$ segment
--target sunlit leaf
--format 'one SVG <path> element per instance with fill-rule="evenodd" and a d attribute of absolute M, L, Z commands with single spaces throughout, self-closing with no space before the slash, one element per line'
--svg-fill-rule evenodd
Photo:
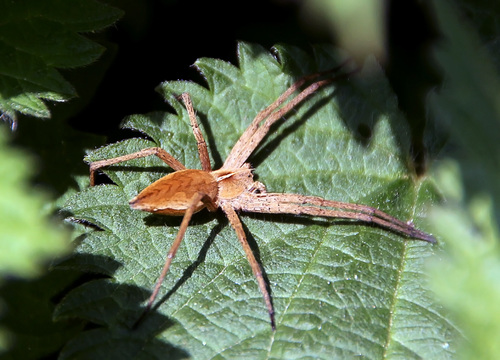
<path fill-rule="evenodd" d="M 458 331 L 448 320 L 428 289 L 423 263 L 434 254 L 435 246 L 410 239 L 377 227 L 349 221 L 241 214 L 251 246 L 262 265 L 269 283 L 276 313 L 277 331 L 272 332 L 264 303 L 249 265 L 234 232 L 222 215 L 201 212 L 194 217 L 162 288 L 158 306 L 136 329 L 132 328 L 160 272 L 167 252 L 180 224 L 180 218 L 164 217 L 131 210 L 127 202 L 149 184 L 172 170 L 155 157 L 121 163 L 103 170 L 116 185 L 101 185 L 83 190 L 67 202 L 67 209 L 74 219 L 94 224 L 102 230 L 90 230 L 80 240 L 75 256 L 65 264 L 107 276 L 85 284 L 67 295 L 56 310 L 56 318 L 78 317 L 99 325 L 78 336 L 66 346 L 61 358 L 163 358 L 169 354 L 176 358 L 315 358 L 384 357 L 444 359 L 453 357 Z M 269 191 L 301 193 L 374 206 L 425 230 L 427 206 L 438 198 L 434 185 L 427 179 L 414 177 L 408 154 L 409 133 L 396 101 L 376 62 L 369 59 L 360 74 L 317 92 L 276 128 L 249 159 L 260 181 L 266 184 Z M 206 80 L 209 88 L 190 82 L 165 82 L 158 88 L 177 114 L 159 113 L 130 116 L 123 126 L 142 131 L 149 139 L 131 139 L 96 150 L 87 157 L 88 161 L 113 157 L 153 146 L 161 146 L 189 168 L 200 168 L 196 146 L 186 111 L 174 96 L 186 91 L 190 93 L 212 156 L 214 169 L 219 167 L 240 135 L 256 114 L 275 99 L 300 76 L 332 68 L 342 62 L 342 56 L 327 47 L 315 47 L 311 55 L 296 48 L 278 46 L 275 50 L 276 57 L 259 46 L 239 43 L 239 67 L 214 59 L 200 59 L 196 63 Z"/>

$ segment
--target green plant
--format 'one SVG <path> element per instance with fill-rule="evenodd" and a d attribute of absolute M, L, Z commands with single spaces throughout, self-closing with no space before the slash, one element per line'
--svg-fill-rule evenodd
<path fill-rule="evenodd" d="M 87 65 L 95 61 L 104 52 L 104 47 L 84 37 L 81 33 L 99 30 L 115 22 L 121 15 L 120 11 L 96 1 L 80 0 L 67 1 L 53 0 L 41 2 L 31 0 L 20 2 L 12 2 L 2 1 L 2 19 L 0 23 L 0 50 L 2 54 L 0 62 L 1 79 L 0 86 L 0 111 L 15 121 L 20 113 L 43 118 L 50 118 L 50 111 L 43 100 L 62 102 L 78 96 L 73 87 L 60 73 L 57 69 L 70 69 Z"/>
<path fill-rule="evenodd" d="M 379 228 L 345 222 L 270 216 L 243 216 L 253 248 L 266 271 L 277 314 L 278 331 L 271 333 L 264 304 L 237 240 L 222 216 L 198 213 L 162 288 L 163 300 L 136 330 L 131 328 L 154 284 L 180 220 L 132 211 L 127 203 L 138 191 L 170 170 L 156 159 L 142 159 L 105 169 L 114 184 L 88 189 L 87 175 L 69 164 L 80 164 L 82 148 L 92 148 L 94 142 L 62 127 L 59 121 L 34 124 L 19 113 L 45 117 L 52 113 L 44 99 L 59 101 L 75 96 L 72 82 L 65 81 L 57 69 L 78 67 L 96 59 L 103 49 L 76 34 L 102 28 L 116 20 L 120 13 L 94 2 L 48 2 L 0 3 L 0 7 L 12 6 L 16 11 L 1 11 L 0 45 L 8 55 L 0 60 L 2 118 L 25 123 L 35 135 L 35 141 L 23 138 L 27 126 L 18 125 L 18 143 L 29 144 L 43 159 L 47 149 L 60 174 L 41 167 L 38 178 L 64 195 L 55 202 L 28 185 L 34 170 L 24 155 L 11 151 L 2 137 L 0 146 L 1 192 L 5 201 L 1 237 L 5 271 L 2 275 L 2 330 L 0 339 L 6 358 L 37 358 L 56 355 L 62 358 L 236 358 L 340 357 L 467 358 L 496 359 L 499 318 L 498 309 L 499 234 L 498 135 L 498 5 L 459 2 L 467 23 L 448 1 L 430 2 L 441 39 L 432 45 L 431 55 L 444 78 L 444 86 L 431 91 L 427 104 L 429 122 L 424 139 L 431 167 L 421 178 L 414 175 L 410 150 L 411 131 L 383 74 L 373 57 L 364 61 L 362 75 L 320 91 L 281 124 L 251 159 L 257 175 L 273 191 L 296 192 L 370 204 L 401 218 L 414 220 L 418 227 L 435 234 L 440 244 L 434 246 L 409 240 Z M 196 146 L 183 108 L 172 95 L 190 91 L 215 165 L 220 165 L 238 136 L 258 110 L 272 102 L 296 77 L 339 64 L 339 54 L 327 46 L 316 46 L 313 50 L 280 45 L 275 48 L 277 59 L 261 46 L 239 43 L 239 67 L 215 59 L 200 59 L 195 63 L 207 80 L 207 88 L 192 82 L 165 82 L 158 88 L 174 111 L 129 116 L 122 125 L 144 134 L 88 153 L 87 161 L 119 155 L 156 144 L 165 148 L 189 167 L 198 168 Z M 45 215 L 65 202 L 64 213 L 73 221 L 76 251 L 43 276 L 38 276 L 48 260 L 65 251 L 64 233 L 55 230 Z M 43 47 L 46 42 L 29 39 L 30 30 L 42 40 L 52 36 L 60 40 L 55 47 Z M 163 37 L 156 44 L 174 50 L 163 62 L 182 52 Z M 68 27 L 51 24 L 45 13 L 67 20 Z M 68 6 L 91 21 L 78 21 L 67 12 Z M 33 240 L 25 251 L 11 238 Z M 76 280 L 83 271 L 94 274 L 89 281 Z M 82 52 L 70 51 L 71 38 Z M 59 141 L 69 145 L 56 151 Z M 77 10 L 86 3 L 90 12 Z M 69 181 L 71 171 L 77 181 Z"/>
<path fill-rule="evenodd" d="M 129 209 L 127 201 L 168 170 L 158 159 L 147 158 L 127 162 L 104 170 L 116 185 L 104 185 L 86 189 L 69 200 L 66 210 L 76 219 L 96 224 L 102 230 L 87 233 L 71 262 L 71 266 L 84 267 L 111 277 L 91 282 L 71 292 L 58 307 L 55 318 L 79 317 L 102 326 L 83 333 L 67 346 L 63 355 L 67 357 L 149 352 L 157 352 L 156 336 L 167 344 L 196 358 L 250 354 L 256 357 L 327 356 L 343 357 L 361 353 L 374 358 L 394 354 L 430 357 L 455 340 L 448 334 L 458 331 L 449 325 L 428 291 L 422 264 L 434 251 L 431 245 L 406 239 L 378 228 L 341 221 L 309 220 L 283 216 L 242 216 L 270 283 L 277 315 L 277 332 L 272 335 L 264 305 L 246 260 L 234 234 L 221 217 L 202 213 L 194 219 L 163 286 L 166 299 L 135 331 L 130 329 L 140 313 L 139 305 L 158 277 L 165 255 L 178 228 L 180 219 L 154 216 Z M 419 225 L 427 203 L 437 198 L 436 189 L 426 180 L 415 179 L 408 168 L 408 132 L 395 100 L 374 61 L 369 60 L 362 71 L 371 80 L 356 80 L 319 91 L 282 124 L 250 160 L 270 191 L 306 193 L 344 201 L 367 203 L 404 219 L 412 218 Z M 188 91 L 200 116 L 217 168 L 253 116 L 278 96 L 299 76 L 336 66 L 338 55 L 327 47 L 315 47 L 313 59 L 297 48 L 277 47 L 276 58 L 259 46 L 239 43 L 239 68 L 218 60 L 200 58 L 195 64 L 208 82 L 208 89 L 192 82 L 165 82 L 158 88 L 178 114 L 160 113 L 131 116 L 123 125 L 142 132 L 153 140 L 131 139 L 94 151 L 86 160 L 91 161 L 133 152 L 151 146 L 161 146 L 190 168 L 199 168 L 196 147 L 185 111 L 173 95 Z M 371 137 L 363 138 L 352 131 L 361 128 L 370 129 Z M 87 348 L 79 348 L 80 343 L 93 344 Z"/>

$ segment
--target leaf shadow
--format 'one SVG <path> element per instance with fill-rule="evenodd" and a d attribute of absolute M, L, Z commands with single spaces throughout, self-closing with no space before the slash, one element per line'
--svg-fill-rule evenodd
<path fill-rule="evenodd" d="M 56 322 L 52 321 L 53 310 L 66 289 L 83 280 L 81 272 L 53 270 L 31 279 L 12 277 L 4 277 L 0 289 L 0 297 L 2 304 L 2 312 L 0 320 L 0 325 L 9 338 L 10 342 L 4 349 L 0 357 L 2 359 L 56 358 L 59 351 L 70 338 L 83 329 L 83 324 L 81 320 L 75 319 L 67 319 Z M 47 334 L 52 334 L 48 338 Z"/>
<path fill-rule="evenodd" d="M 278 135 L 266 142 L 264 146 L 258 147 L 257 149 L 251 157 L 252 165 L 257 168 L 274 150 L 278 148 L 282 141 L 297 130 L 301 126 L 323 106 L 329 102 L 328 98 L 321 99 L 302 116 L 291 123 L 280 131 Z M 268 133 L 271 133 L 281 126 L 286 122 L 286 119 L 282 118 L 273 125 Z"/>
<path fill-rule="evenodd" d="M 175 324 L 173 320 L 153 310 L 145 317 L 138 328 L 132 327 L 143 312 L 142 304 L 149 296 L 149 291 L 135 285 L 117 282 L 113 277 L 115 272 L 122 267 L 121 263 L 108 256 L 81 253 L 70 256 L 59 263 L 55 268 L 59 271 L 64 271 L 70 269 L 77 269 L 84 272 L 82 277 L 54 298 L 55 307 L 54 318 L 56 322 L 77 321 L 81 325 L 79 331 L 75 331 L 59 353 L 61 358 L 107 358 L 134 359 L 138 356 L 150 356 L 154 358 L 160 358 L 166 356 L 173 359 L 187 358 L 190 354 L 184 349 L 158 339 L 156 335 L 164 331 Z"/>
<path fill-rule="evenodd" d="M 82 356 L 86 358 L 106 358 L 135 359 L 139 356 L 149 356 L 157 358 L 164 356 L 174 359 L 185 358 L 189 355 L 187 351 L 172 344 L 160 340 L 155 336 L 175 324 L 175 322 L 155 311 L 148 313 L 147 317 L 141 322 L 140 327 L 134 328 L 133 324 L 139 317 L 142 311 L 141 303 L 147 298 L 148 291 L 137 287 L 125 284 L 116 284 L 111 281 L 99 281 L 95 288 L 99 295 L 94 301 L 95 310 L 99 309 L 99 313 L 104 315 L 99 319 L 90 318 L 84 330 L 67 343 L 61 353 L 62 358 L 78 358 Z M 93 287 L 94 283 L 88 283 L 86 290 Z M 88 344 L 87 348 L 82 348 L 80 344 Z M 82 313 L 83 317 L 93 315 Z"/>

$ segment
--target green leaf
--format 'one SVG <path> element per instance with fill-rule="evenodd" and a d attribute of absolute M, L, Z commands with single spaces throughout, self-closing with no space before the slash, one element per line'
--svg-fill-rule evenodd
<path fill-rule="evenodd" d="M 83 190 L 68 201 L 66 209 L 75 219 L 97 225 L 101 230 L 91 230 L 81 238 L 75 256 L 64 264 L 108 276 L 85 284 L 69 293 L 59 305 L 55 315 L 57 319 L 79 317 L 100 325 L 75 337 L 64 350 L 61 358 L 163 358 L 169 354 L 177 358 L 343 358 L 350 357 L 451 358 L 455 351 L 458 331 L 448 320 L 428 289 L 423 263 L 434 254 L 435 246 L 412 240 L 377 227 L 342 220 L 247 214 L 240 214 L 252 248 L 262 265 L 269 283 L 276 313 L 277 331 L 272 333 L 268 315 L 254 277 L 234 232 L 222 215 L 203 211 L 195 215 L 163 285 L 157 307 L 136 329 L 132 329 L 165 261 L 165 256 L 178 230 L 181 218 L 159 216 L 131 210 L 127 202 L 150 183 L 171 171 L 156 157 L 124 162 L 103 170 L 116 185 L 102 185 Z M 318 91 L 290 114 L 280 126 L 275 127 L 249 160 L 261 182 L 265 183 L 269 191 L 298 193 L 374 206 L 403 220 L 411 220 L 424 231 L 427 205 L 438 198 L 436 187 L 426 178 L 417 179 L 412 173 L 408 153 L 408 130 L 395 98 L 375 61 L 370 59 L 359 75 Z M 123 126 L 141 131 L 150 139 L 131 139 L 96 150 L 87 157 L 87 161 L 114 157 L 152 146 L 161 146 L 189 168 L 200 168 L 196 146 L 186 112 L 175 96 L 185 91 L 190 93 L 212 156 L 214 169 L 219 167 L 238 138 L 256 114 L 279 96 L 286 88 L 303 75 L 332 68 L 342 62 L 342 57 L 330 48 L 318 46 L 309 54 L 297 48 L 277 46 L 274 56 L 259 46 L 240 43 L 238 49 L 239 67 L 214 59 L 200 59 L 195 64 L 207 81 L 208 89 L 192 82 L 164 82 L 159 89 L 178 114 L 160 113 L 130 116 Z"/>
<path fill-rule="evenodd" d="M 498 339 L 500 332 L 500 313 L 497 308 L 500 298 L 500 248 L 500 233 L 498 228 L 500 220 L 500 154 L 497 137 L 500 132 L 500 108 L 498 98 L 500 92 L 498 39 L 499 33 L 497 24 L 500 10 L 497 2 L 460 2 L 460 9 L 467 12 L 468 23 L 453 2 L 435 0 L 434 7 L 443 39 L 435 47 L 434 51 L 436 63 L 443 69 L 444 86 L 429 97 L 430 113 L 439 125 L 449 130 L 450 138 L 442 159 L 434 165 L 433 174 L 447 202 L 432 210 L 430 218 L 434 229 L 442 235 L 441 240 L 445 252 L 431 264 L 432 288 L 449 313 L 450 318 L 459 325 L 466 339 L 457 350 L 460 359 L 496 359 L 500 350 Z"/>
<path fill-rule="evenodd" d="M 33 163 L 27 159 L 26 155 L 11 149 L 7 146 L 5 129 L 0 127 L 0 246 L 2 250 L 0 254 L 0 277 L 2 305 L 2 325 L 9 323 L 9 316 L 17 305 L 21 303 L 20 299 L 10 308 L 11 312 L 3 314 L 4 309 L 9 302 L 5 299 L 11 295 L 5 292 L 6 279 L 12 280 L 15 278 L 21 281 L 40 275 L 46 267 L 47 262 L 68 251 L 67 234 L 47 219 L 45 206 L 46 198 L 43 194 L 30 186 L 28 181 Z M 19 329 L 19 318 L 16 323 L 17 329 L 9 329 L 0 331 L 0 354 L 10 347 L 12 339 L 10 331 Z M 30 315 L 38 313 L 40 309 L 29 311 Z M 33 317 L 31 323 L 33 327 Z"/>
<path fill-rule="evenodd" d="M 15 274 L 25 277 L 30 277 L 38 274 L 40 270 L 40 263 L 66 250 L 65 238 L 55 225 L 50 223 L 44 217 L 44 207 L 45 197 L 30 187 L 28 183 L 28 177 L 31 173 L 32 164 L 24 154 L 8 149 L 4 130 L 0 132 L 0 145 L 2 149 L 0 153 L 0 175 L 1 181 L 0 192 L 0 227 L 2 231 L 0 235 L 0 242 L 2 249 L 0 253 L 0 274 Z"/>
<path fill-rule="evenodd" d="M 481 46 L 478 36 L 468 24 L 463 22 L 456 9 L 446 1 L 435 1 L 434 5 L 444 39 L 434 50 L 436 62 L 443 70 L 445 80 L 443 88 L 431 94 L 429 102 L 431 113 L 435 119 L 451 133 L 451 141 L 459 150 L 455 150 L 451 155 L 460 161 L 463 179 L 469 195 L 486 192 L 494 199 L 497 224 L 500 223 L 500 182 L 498 181 L 500 173 L 500 148 L 498 144 L 498 135 L 500 131 L 500 104 L 499 100 L 500 84 L 498 73 L 487 50 Z M 489 13 L 480 7 L 475 11 Z"/>
<path fill-rule="evenodd" d="M 89 64 L 97 59 L 104 50 L 102 46 L 84 37 L 78 33 L 96 31 L 115 22 L 121 15 L 121 11 L 96 1 L 80 0 L 67 1 L 61 0 L 39 1 L 33 0 L 18 2 L 2 0 L 0 6 L 2 17 L 0 21 L 0 98 L 0 110 L 15 120 L 17 112 L 38 117 L 50 117 L 50 112 L 43 100 L 65 101 L 77 95 L 71 84 L 66 81 L 56 68 L 65 69 L 80 67 Z"/>
<path fill-rule="evenodd" d="M 385 29 L 386 24 L 385 9 L 386 5 L 379 1 L 365 2 L 361 0 L 342 1 L 332 0 L 310 0 L 304 2 L 304 17 L 307 17 L 307 24 L 313 24 L 319 20 L 327 26 L 333 37 L 337 39 L 342 48 L 347 50 L 352 56 L 358 59 L 362 59 L 369 55 L 376 55 L 378 59 L 385 58 L 385 53 L 386 40 Z"/>
<path fill-rule="evenodd" d="M 460 180 L 459 167 L 455 161 L 443 161 L 436 171 L 436 178 L 442 189 L 446 189 L 447 204 L 433 209 L 431 218 L 434 228 L 443 234 L 444 247 L 447 251 L 431 263 L 432 277 L 432 285 L 438 297 L 450 312 L 454 320 L 459 324 L 468 341 L 462 343 L 459 349 L 460 359 L 496 359 L 500 350 L 498 339 L 500 332 L 500 313 L 497 308 L 500 297 L 500 285 L 498 281 L 500 270 L 499 230 L 494 218 L 492 197 L 483 195 L 475 197 L 468 207 L 464 203 L 464 190 Z"/>

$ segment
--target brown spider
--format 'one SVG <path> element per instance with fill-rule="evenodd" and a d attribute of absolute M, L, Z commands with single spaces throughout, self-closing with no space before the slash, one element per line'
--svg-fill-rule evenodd
<path fill-rule="evenodd" d="M 217 170 L 212 171 L 206 144 L 198 125 L 190 97 L 186 92 L 181 97 L 188 112 L 193 132 L 196 139 L 202 170 L 189 169 L 164 150 L 158 147 L 149 148 L 130 154 L 109 159 L 92 162 L 90 166 L 90 185 L 94 187 L 96 171 L 100 168 L 133 159 L 154 155 L 158 157 L 175 171 L 152 183 L 130 201 L 131 208 L 154 213 L 175 216 L 184 215 L 177 235 L 167 255 L 164 266 L 146 306 L 143 315 L 150 310 L 185 234 L 192 215 L 206 207 L 209 211 L 214 212 L 219 208 L 225 213 L 245 252 L 267 307 L 272 328 L 275 329 L 274 311 L 270 295 L 263 277 L 261 267 L 250 248 L 241 222 L 237 214 L 238 211 L 260 213 L 307 215 L 313 216 L 352 219 L 377 225 L 419 240 L 435 243 L 435 237 L 415 228 L 411 222 L 405 223 L 371 206 L 333 201 L 314 196 L 284 193 L 267 193 L 264 184 L 253 180 L 253 171 L 247 159 L 259 145 L 273 124 L 319 88 L 332 82 L 335 78 L 316 80 L 323 74 L 319 73 L 302 78 L 291 86 L 270 105 L 259 113 L 238 140 L 221 168 Z M 290 96 L 307 82 L 313 82 L 290 101 L 285 103 Z"/>

